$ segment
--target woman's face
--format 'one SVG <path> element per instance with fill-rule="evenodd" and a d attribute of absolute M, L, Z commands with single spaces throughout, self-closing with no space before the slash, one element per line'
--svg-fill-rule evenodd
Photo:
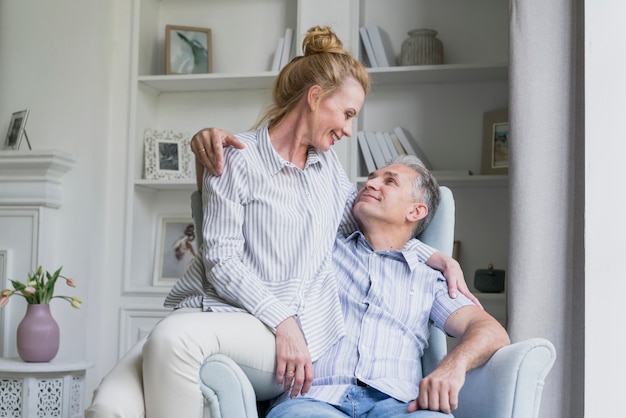
<path fill-rule="evenodd" d="M 352 136 L 352 123 L 364 103 L 365 95 L 363 88 L 356 80 L 350 77 L 345 82 L 341 88 L 331 96 L 325 97 L 316 102 L 313 112 L 311 143 L 312 146 L 319 150 L 326 151 L 337 141 L 338 141 L 344 136 Z"/>

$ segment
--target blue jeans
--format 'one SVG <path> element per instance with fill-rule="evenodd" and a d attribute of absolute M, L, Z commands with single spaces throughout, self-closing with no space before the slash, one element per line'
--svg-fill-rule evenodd
<path fill-rule="evenodd" d="M 453 415 L 432 411 L 419 411 L 407 413 L 408 404 L 397 400 L 371 387 L 352 386 L 346 392 L 343 399 L 339 405 L 333 405 L 313 399 L 301 397 L 287 400 L 273 407 L 267 414 L 267 418 L 318 418 L 322 417 L 337 418 L 391 418 L 395 417 L 412 418 L 453 418 Z"/>

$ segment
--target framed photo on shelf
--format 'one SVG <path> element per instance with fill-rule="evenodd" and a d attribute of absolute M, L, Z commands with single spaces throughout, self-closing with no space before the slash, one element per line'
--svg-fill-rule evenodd
<path fill-rule="evenodd" d="M 25 127 L 29 111 L 30 110 L 23 110 L 13 113 L 12 115 L 9 126 L 6 136 L 3 148 L 4 149 L 16 150 L 19 149 L 22 137 L 25 133 Z"/>
<path fill-rule="evenodd" d="M 158 180 L 195 179 L 194 172 L 193 155 L 189 145 L 192 135 L 188 133 L 169 131 L 146 130 L 144 137 L 144 158 L 145 162 L 144 173 L 145 179 Z"/>
<path fill-rule="evenodd" d="M 165 44 L 166 42 L 166 74 L 206 74 L 212 72 L 211 45 L 211 30 L 207 28 L 203 28 L 183 26 L 166 25 Z"/>
<path fill-rule="evenodd" d="M 155 286 L 171 286 L 180 278 L 190 265 L 197 253 L 197 241 L 196 237 L 195 224 L 192 218 L 184 215 L 172 215 L 162 214 L 157 217 L 156 232 L 156 245 L 153 284 Z"/>
<path fill-rule="evenodd" d="M 510 128 L 508 116 L 508 111 L 485 112 L 483 116 L 483 130 L 482 155 L 481 174 L 508 174 L 509 160 L 509 141 L 510 137 L 509 132 Z"/>

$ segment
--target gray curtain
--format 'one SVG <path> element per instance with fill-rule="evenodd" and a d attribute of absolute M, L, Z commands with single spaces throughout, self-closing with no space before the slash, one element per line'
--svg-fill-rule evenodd
<path fill-rule="evenodd" d="M 584 416 L 584 198 L 583 73 L 583 0 L 510 0 L 511 51 L 510 64 L 510 79 L 511 165 L 509 170 L 511 223 L 508 292 L 509 332 L 513 341 L 539 336 L 549 339 L 557 348 L 557 360 L 546 381 L 540 413 L 541 418 L 572 418 Z"/>

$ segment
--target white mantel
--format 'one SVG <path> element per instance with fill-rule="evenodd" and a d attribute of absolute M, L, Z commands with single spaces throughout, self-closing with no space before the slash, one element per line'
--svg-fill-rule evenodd
<path fill-rule="evenodd" d="M 76 161 L 74 157 L 62 152 L 55 150 L 25 151 L 5 150 L 0 152 L 0 206 L 40 206 L 52 208 L 59 208 L 62 204 L 62 176 L 73 167 Z"/>

